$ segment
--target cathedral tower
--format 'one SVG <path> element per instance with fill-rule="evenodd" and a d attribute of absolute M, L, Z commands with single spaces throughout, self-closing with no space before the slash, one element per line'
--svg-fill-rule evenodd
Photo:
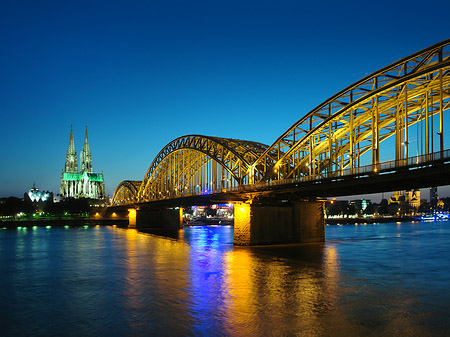
<path fill-rule="evenodd" d="M 81 163 L 80 172 L 93 173 L 92 158 L 89 147 L 88 138 L 87 125 L 86 128 L 84 144 L 81 154 Z"/>
<path fill-rule="evenodd" d="M 75 150 L 73 135 L 72 124 L 71 126 L 70 137 L 68 150 L 66 154 L 66 159 L 65 168 L 64 172 L 71 173 L 77 173 L 78 171 L 77 158 L 77 154 Z"/>

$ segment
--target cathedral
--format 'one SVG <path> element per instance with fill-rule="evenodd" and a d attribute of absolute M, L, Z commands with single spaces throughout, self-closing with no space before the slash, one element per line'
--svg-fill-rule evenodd
<path fill-rule="evenodd" d="M 394 191 L 393 194 L 388 201 L 389 206 L 390 205 L 407 206 L 413 208 L 417 210 L 420 206 L 421 202 L 420 197 L 420 190 L 415 190 L 413 191 L 409 190 L 404 192 L 402 191 Z"/>
<path fill-rule="evenodd" d="M 87 126 L 85 137 L 84 146 L 80 154 L 81 162 L 80 172 L 78 171 L 77 156 L 74 143 L 72 126 L 71 125 L 69 148 L 66 154 L 66 158 L 65 167 L 61 175 L 60 194 L 65 197 L 72 197 L 76 198 L 83 197 L 97 199 L 103 199 L 106 197 L 104 179 L 103 173 L 93 173 L 92 158 L 89 147 L 88 139 Z"/>

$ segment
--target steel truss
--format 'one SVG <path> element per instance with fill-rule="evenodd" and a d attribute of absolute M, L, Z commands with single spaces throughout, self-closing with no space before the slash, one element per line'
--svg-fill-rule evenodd
<path fill-rule="evenodd" d="M 137 202 L 137 197 L 140 186 L 142 182 L 141 181 L 137 181 L 125 180 L 120 183 L 117 187 L 114 193 L 112 200 L 112 204 L 125 204 Z"/>
<path fill-rule="evenodd" d="M 375 174 L 384 168 L 382 163 L 389 162 L 401 166 L 435 160 L 447 155 L 450 140 L 444 129 L 450 130 L 450 117 L 447 113 L 450 108 L 450 39 L 411 55 L 365 77 L 325 101 L 296 122 L 270 146 L 250 141 L 195 135 L 184 136 L 176 139 L 163 148 L 153 161 L 142 182 L 123 181 L 117 188 L 113 200 L 118 203 L 139 202 L 196 194 L 211 193 L 239 188 L 244 185 L 259 186 L 332 177 L 338 175 L 359 173 L 363 168 L 365 173 L 368 168 Z"/>
<path fill-rule="evenodd" d="M 381 156 L 386 160 L 397 160 L 434 152 L 438 146 L 440 151 L 444 151 L 444 112 L 449 109 L 450 81 L 450 40 L 446 40 L 396 62 L 358 81 L 322 103 L 294 124 L 269 147 L 254 164 L 258 169 L 254 182 L 258 182 L 289 179 L 298 179 L 305 176 L 329 175 L 349 168 L 353 169 L 363 165 L 372 164 L 375 173 Z"/>
<path fill-rule="evenodd" d="M 250 183 L 249 176 L 251 165 L 269 147 L 265 144 L 241 140 L 195 135 L 188 135 L 176 139 L 163 148 L 151 164 L 141 184 L 138 195 L 139 201 L 145 201 L 157 199 L 178 197 L 186 195 L 208 193 Z"/>

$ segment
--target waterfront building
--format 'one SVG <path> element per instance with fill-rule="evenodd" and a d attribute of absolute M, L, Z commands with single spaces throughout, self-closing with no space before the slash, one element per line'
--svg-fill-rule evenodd
<path fill-rule="evenodd" d="M 75 198 L 84 197 L 96 199 L 105 199 L 105 186 L 103 173 L 93 173 L 92 156 L 89 146 L 87 128 L 86 129 L 84 145 L 80 155 L 81 162 L 80 165 L 80 171 L 78 171 L 77 154 L 75 150 L 75 146 L 73 136 L 73 130 L 71 125 L 69 147 L 66 156 L 65 166 L 61 176 L 60 194 L 65 197 L 73 197 Z"/>
<path fill-rule="evenodd" d="M 20 210 L 26 213 L 42 212 L 47 204 L 53 203 L 53 193 L 48 191 L 40 191 L 33 183 L 33 187 L 28 190 L 29 191 L 24 193 L 24 200 L 23 198 L 24 203 L 20 206 Z"/>
<path fill-rule="evenodd" d="M 29 191 L 24 195 L 27 196 L 31 201 L 32 202 L 44 202 L 52 198 L 52 193 L 47 191 L 39 191 L 39 190 L 33 183 L 33 187 L 29 189 Z"/>
<path fill-rule="evenodd" d="M 420 197 L 420 190 L 415 190 L 413 191 L 410 190 L 406 191 L 394 191 L 388 202 L 389 205 L 403 207 L 407 207 L 412 208 L 416 210 L 420 207 L 421 202 Z"/>
<path fill-rule="evenodd" d="M 365 199 L 358 199 L 356 200 L 352 200 L 350 201 L 350 205 L 354 205 L 353 206 L 358 213 L 362 213 L 367 207 L 367 206 L 371 204 L 371 200 Z"/>

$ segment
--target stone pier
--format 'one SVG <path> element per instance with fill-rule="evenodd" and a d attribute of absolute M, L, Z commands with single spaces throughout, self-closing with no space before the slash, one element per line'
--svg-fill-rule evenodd
<path fill-rule="evenodd" d="M 236 203 L 234 209 L 234 245 L 253 245 L 274 244 L 293 243 L 322 242 L 325 240 L 324 203 L 321 201 L 298 201 L 284 204 L 271 205 L 267 205 L 244 203 Z"/>
<path fill-rule="evenodd" d="M 161 228 L 165 229 L 174 228 L 182 228 L 182 216 L 183 212 L 182 207 L 178 209 L 129 209 L 129 228 Z"/>

